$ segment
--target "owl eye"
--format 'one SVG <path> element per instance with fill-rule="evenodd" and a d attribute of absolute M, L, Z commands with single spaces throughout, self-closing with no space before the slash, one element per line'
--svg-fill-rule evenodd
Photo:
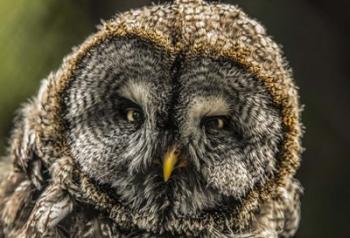
<path fill-rule="evenodd" d="M 220 130 L 225 129 L 228 125 L 228 118 L 225 116 L 210 116 L 212 117 L 207 117 L 203 118 L 201 123 L 202 127 L 203 127 L 208 130 Z"/>
<path fill-rule="evenodd" d="M 127 108 L 125 114 L 126 114 L 126 118 L 128 122 L 133 123 L 141 123 L 143 120 L 143 114 L 139 109 L 133 108 Z"/>

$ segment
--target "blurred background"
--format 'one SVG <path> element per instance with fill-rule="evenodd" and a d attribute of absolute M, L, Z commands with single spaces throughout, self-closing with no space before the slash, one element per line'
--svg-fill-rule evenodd
<path fill-rule="evenodd" d="M 346 226 L 350 220 L 350 82 L 349 74 L 350 54 L 350 1 L 302 0 L 224 0 L 220 2 L 237 4 L 251 16 L 263 23 L 276 41 L 284 46 L 285 54 L 294 70 L 295 79 L 300 89 L 301 101 L 305 106 L 303 121 L 306 128 L 303 145 L 306 149 L 302 158 L 302 165 L 297 175 L 305 189 L 302 204 L 302 221 L 297 237 L 350 237 L 350 228 Z M 64 56 L 71 51 L 72 47 L 80 44 L 90 33 L 94 32 L 101 19 L 108 19 L 116 13 L 162 1 L 136 0 L 121 1 L 115 0 L 37 0 L 33 1 L 21 0 L 0 0 L 0 156 L 4 155 L 7 141 L 16 109 L 31 96 L 36 94 L 40 80 L 48 75 L 50 71 L 58 68 Z"/>

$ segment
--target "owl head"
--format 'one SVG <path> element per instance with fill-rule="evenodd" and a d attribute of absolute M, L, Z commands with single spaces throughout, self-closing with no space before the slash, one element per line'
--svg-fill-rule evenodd
<path fill-rule="evenodd" d="M 158 46 L 154 43 L 136 36 L 116 36 L 90 50 L 88 54 L 82 58 L 63 96 L 64 109 L 63 118 L 66 126 L 65 135 L 69 149 L 82 171 L 97 183 L 105 186 L 126 206 L 139 211 L 172 211 L 185 215 L 199 212 L 210 209 L 217 209 L 240 200 L 257 184 L 263 184 L 273 173 L 282 136 L 281 112 L 262 83 L 240 65 L 225 57 L 211 57 L 204 55 L 177 55 Z"/>
<path fill-rule="evenodd" d="M 70 55 L 65 60 L 61 68 L 44 80 L 38 96 L 26 111 L 26 133 L 18 135 L 24 138 L 14 143 L 17 164 L 27 170 L 42 171 L 46 169 L 50 172 L 50 166 L 63 157 L 72 158 L 74 170 L 88 180 L 90 185 L 132 214 L 145 214 L 151 217 L 163 217 L 170 216 L 195 218 L 211 214 L 229 213 L 242 219 L 248 218 L 262 199 L 266 199 L 272 191 L 277 191 L 294 173 L 299 164 L 300 142 L 300 125 L 297 93 L 290 72 L 277 44 L 273 42 L 259 23 L 249 18 L 238 7 L 222 4 L 209 4 L 198 0 L 194 1 L 180 0 L 168 5 L 157 5 L 124 13 L 107 22 Z M 29 157 L 41 161 L 40 165 L 28 166 Z M 40 186 L 39 172 L 32 172 L 30 176 Z M 19 151 L 15 146 L 24 144 Z"/>

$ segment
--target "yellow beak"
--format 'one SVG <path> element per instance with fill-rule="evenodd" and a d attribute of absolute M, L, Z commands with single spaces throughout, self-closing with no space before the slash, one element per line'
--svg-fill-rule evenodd
<path fill-rule="evenodd" d="M 179 153 L 179 151 L 177 147 L 176 146 L 172 146 L 165 154 L 163 160 L 163 177 L 165 182 L 167 182 L 169 179 L 172 173 L 175 168 L 186 167 L 188 163 L 187 160 L 182 159 Z"/>

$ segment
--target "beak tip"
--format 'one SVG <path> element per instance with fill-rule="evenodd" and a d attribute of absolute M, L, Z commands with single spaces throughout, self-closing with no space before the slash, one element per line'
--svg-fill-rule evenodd
<path fill-rule="evenodd" d="M 164 173 L 163 178 L 164 182 L 166 182 L 170 179 L 170 175 L 165 175 Z"/>

